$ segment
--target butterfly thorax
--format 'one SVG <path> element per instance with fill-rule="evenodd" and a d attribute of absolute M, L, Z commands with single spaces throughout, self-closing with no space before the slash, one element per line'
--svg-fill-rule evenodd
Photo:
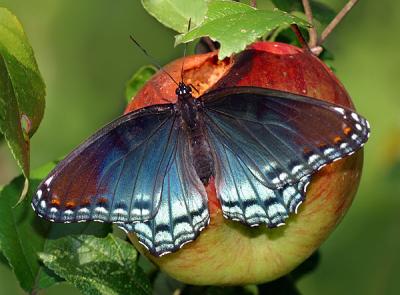
<path fill-rule="evenodd" d="M 178 98 L 177 107 L 181 120 L 181 127 L 186 134 L 190 144 L 189 148 L 192 162 L 198 176 L 204 185 L 208 184 L 210 178 L 214 172 L 214 166 L 210 146 L 207 140 L 207 138 L 203 114 L 203 107 L 200 101 L 197 100 L 192 96 L 190 87 L 181 82 L 176 91 Z"/>

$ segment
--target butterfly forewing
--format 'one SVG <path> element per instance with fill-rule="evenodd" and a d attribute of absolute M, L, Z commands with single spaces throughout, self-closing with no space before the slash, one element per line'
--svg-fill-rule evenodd
<path fill-rule="evenodd" d="M 121 117 L 108 125 L 95 134 L 62 161 L 56 167 L 40 185 L 36 194 L 33 199 L 32 204 L 37 213 L 50 220 L 58 222 L 69 222 L 91 220 L 97 220 L 111 222 L 129 222 L 149 219 L 155 215 L 159 206 L 164 175 L 173 153 L 172 145 L 175 120 L 173 105 L 164 105 L 145 108 Z"/>
<path fill-rule="evenodd" d="M 349 109 L 315 99 L 284 92 L 252 87 L 237 87 L 210 92 L 202 97 L 208 122 L 230 149 L 259 181 L 271 189 L 277 189 L 294 184 L 307 177 L 328 163 L 352 153 L 361 147 L 369 137 L 369 126 L 366 120 Z"/>
<path fill-rule="evenodd" d="M 187 243 L 194 240 L 198 236 L 200 232 L 209 222 L 207 195 L 204 187 L 197 175 L 192 163 L 188 149 L 188 139 L 182 131 L 177 128 L 179 135 L 175 136 L 176 140 L 173 144 L 173 154 L 168 165 L 163 182 L 161 202 L 158 212 L 150 221 L 121 225 L 122 228 L 129 232 L 135 232 L 140 242 L 155 256 L 160 256 L 177 250 Z"/>

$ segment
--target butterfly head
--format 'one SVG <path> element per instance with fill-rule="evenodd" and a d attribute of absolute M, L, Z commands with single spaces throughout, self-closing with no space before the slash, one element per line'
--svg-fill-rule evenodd
<path fill-rule="evenodd" d="M 189 95 L 190 97 L 192 91 L 191 87 L 187 85 L 183 82 L 179 82 L 178 87 L 176 89 L 176 95 L 179 96 L 184 97 Z"/>

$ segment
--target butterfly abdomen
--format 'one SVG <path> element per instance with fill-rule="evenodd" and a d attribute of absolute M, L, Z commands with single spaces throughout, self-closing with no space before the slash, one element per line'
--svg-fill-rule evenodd
<path fill-rule="evenodd" d="M 211 176 L 213 175 L 214 169 L 214 165 L 211 152 L 210 147 L 205 135 L 204 131 L 203 126 L 199 126 L 199 128 L 192 129 L 190 132 L 189 138 L 191 150 L 192 159 L 194 167 L 198 176 L 204 185 L 207 185 Z"/>
<path fill-rule="evenodd" d="M 178 104 L 177 104 L 182 121 L 182 126 L 189 140 L 191 160 L 197 174 L 203 184 L 207 185 L 211 176 L 214 174 L 214 165 L 211 150 L 207 139 L 205 126 L 203 116 L 202 104 L 195 100 L 190 93 L 178 94 Z"/>

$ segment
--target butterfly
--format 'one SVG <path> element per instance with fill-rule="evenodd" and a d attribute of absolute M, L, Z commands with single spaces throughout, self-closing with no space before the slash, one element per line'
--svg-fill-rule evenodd
<path fill-rule="evenodd" d="M 64 222 L 97 221 L 118 223 L 121 228 L 136 234 L 140 243 L 157 257 L 176 251 L 187 243 L 194 240 L 210 221 L 207 196 L 205 187 L 213 176 L 224 217 L 251 226 L 265 225 L 271 228 L 283 225 L 290 214 L 296 213 L 304 198 L 311 175 L 329 163 L 350 155 L 362 147 L 369 137 L 370 126 L 367 120 L 350 109 L 320 100 L 287 92 L 255 87 L 230 87 L 213 90 L 195 99 L 190 86 L 180 81 L 176 90 L 177 102 L 150 106 L 124 115 L 102 128 L 60 162 L 41 183 L 32 201 L 32 206 L 39 216 L 54 222 Z"/>

